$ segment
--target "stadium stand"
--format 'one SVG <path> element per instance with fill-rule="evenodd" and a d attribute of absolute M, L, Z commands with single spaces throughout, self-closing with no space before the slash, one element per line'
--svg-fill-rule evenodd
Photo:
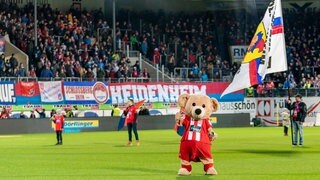
<path fill-rule="evenodd" d="M 196 81 L 217 81 L 230 80 L 240 66 L 236 63 L 232 63 L 228 54 L 228 46 L 249 44 L 259 19 L 249 21 L 244 10 L 215 12 L 185 13 L 166 13 L 162 11 L 155 12 L 151 11 L 134 12 L 126 10 L 119 10 L 117 17 L 117 24 L 116 41 L 122 46 L 115 53 L 112 49 L 112 34 L 109 30 L 111 25 L 104 16 L 101 10 L 97 10 L 89 12 L 71 9 L 67 12 L 62 12 L 47 5 L 38 8 L 38 47 L 34 43 L 34 30 L 33 5 L 29 4 L 22 8 L 1 1 L 0 31 L 2 35 L 8 34 L 12 43 L 29 55 L 29 72 L 26 72 L 25 67 L 13 56 L 9 58 L 0 57 L 0 77 L 22 77 L 27 76 L 36 78 L 83 78 L 89 80 L 104 80 L 110 78 L 135 77 L 149 77 L 147 69 L 141 70 L 139 66 L 131 66 L 129 60 L 122 50 L 128 44 L 130 49 L 139 51 L 154 64 L 164 65 L 169 73 L 176 79 Z M 300 12 L 290 9 L 284 9 L 287 52 L 289 71 L 270 75 L 264 85 L 256 92 L 254 96 L 270 96 L 279 95 L 276 90 L 286 88 L 298 88 L 309 89 L 316 88 L 315 95 L 320 95 L 319 91 L 320 83 L 320 27 L 320 20 L 311 17 L 318 17 L 320 12 L 316 9 Z M 131 22 L 126 21 L 128 12 L 131 17 Z M 264 12 L 258 13 L 261 17 Z"/>

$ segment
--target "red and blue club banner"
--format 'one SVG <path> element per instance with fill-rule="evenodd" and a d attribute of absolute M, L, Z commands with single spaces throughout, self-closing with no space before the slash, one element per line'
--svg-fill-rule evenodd
<path fill-rule="evenodd" d="M 22 105 L 37 104 L 41 104 L 41 99 L 38 82 L 34 82 L 19 82 L 15 84 L 15 92 L 17 100 L 17 104 Z"/>
<path fill-rule="evenodd" d="M 64 82 L 64 93 L 65 103 L 70 104 L 102 104 L 111 103 L 110 101 L 110 97 L 108 88 L 108 84 L 105 82 Z"/>

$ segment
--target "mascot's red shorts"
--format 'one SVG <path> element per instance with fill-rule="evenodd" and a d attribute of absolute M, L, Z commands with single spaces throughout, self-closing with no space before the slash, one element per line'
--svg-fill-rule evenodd
<path fill-rule="evenodd" d="M 180 147 L 179 158 L 186 161 L 200 162 L 200 159 L 212 159 L 211 152 L 211 144 L 204 143 L 200 142 L 192 141 L 182 141 L 180 145 Z"/>

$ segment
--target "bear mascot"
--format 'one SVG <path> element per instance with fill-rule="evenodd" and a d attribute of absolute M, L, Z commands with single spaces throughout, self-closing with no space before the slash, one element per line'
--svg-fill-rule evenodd
<path fill-rule="evenodd" d="M 181 94 L 178 99 L 178 103 L 183 112 L 178 112 L 175 116 L 175 120 L 177 125 L 184 128 L 183 134 L 181 139 L 179 157 L 181 161 L 181 167 L 178 172 L 178 175 L 190 175 L 192 170 L 191 162 L 202 162 L 204 166 L 204 170 L 206 175 L 216 175 L 217 173 L 216 169 L 214 168 L 214 164 L 211 152 L 211 141 L 217 138 L 217 134 L 212 130 L 212 126 L 210 120 L 210 115 L 218 109 L 219 105 L 218 101 L 215 99 L 210 99 L 208 96 L 200 94 L 188 95 L 190 94 Z"/>

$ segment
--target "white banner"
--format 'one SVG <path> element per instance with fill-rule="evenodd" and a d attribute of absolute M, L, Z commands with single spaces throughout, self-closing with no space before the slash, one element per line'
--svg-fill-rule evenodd
<path fill-rule="evenodd" d="M 60 81 L 50 81 L 48 82 L 38 82 L 39 84 L 40 93 L 41 97 L 41 101 L 46 103 L 55 102 L 59 102 L 63 101 L 62 84 L 62 82 Z"/>
<path fill-rule="evenodd" d="M 278 123 L 282 121 L 282 118 L 280 114 L 285 106 L 285 98 L 257 98 L 257 116 L 261 118 L 263 120 L 266 125 L 276 125 L 278 119 Z M 304 125 L 308 126 L 312 126 L 315 124 L 316 120 L 316 114 L 320 112 L 320 99 L 318 98 L 310 97 L 306 97 L 302 99 L 306 104 L 307 105 L 308 113 L 307 117 L 306 117 Z"/>

